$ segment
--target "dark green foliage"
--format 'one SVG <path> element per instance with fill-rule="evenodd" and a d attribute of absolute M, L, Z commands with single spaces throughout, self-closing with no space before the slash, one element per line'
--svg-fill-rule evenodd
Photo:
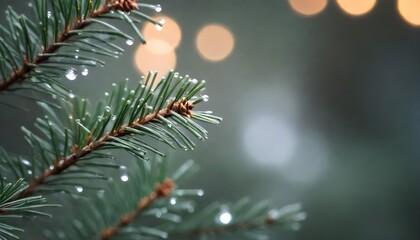
<path fill-rule="evenodd" d="M 33 196 L 27 197 L 20 199 L 14 199 L 18 194 L 25 190 L 28 186 L 26 182 L 22 179 L 18 179 L 15 183 L 6 183 L 5 179 L 0 175 L 0 239 L 11 239 L 9 238 L 19 239 L 15 232 L 23 232 L 24 230 L 18 227 L 15 227 L 6 223 L 5 219 L 16 218 L 20 218 L 24 216 L 31 215 L 36 215 L 52 217 L 50 215 L 36 209 L 42 208 L 49 207 L 55 207 L 60 206 L 55 204 L 47 204 L 45 198 L 41 196 Z"/>
<path fill-rule="evenodd" d="M 113 22 L 118 21 L 126 22 L 141 41 L 145 43 L 145 39 L 134 24 L 144 21 L 148 21 L 158 25 L 162 24 L 149 17 L 143 11 L 149 9 L 160 9 L 159 5 L 137 4 L 139 10 L 130 8 L 122 9 L 114 4 L 107 4 L 100 0 L 36 0 L 33 5 L 35 16 L 34 20 L 18 14 L 10 7 L 6 10 L 5 15 L 8 24 L 0 27 L 0 91 L 7 90 L 30 89 L 67 98 L 69 90 L 59 81 L 66 72 L 71 74 L 73 70 L 72 66 L 79 65 L 94 67 L 99 65 L 103 66 L 106 63 L 97 57 L 102 56 L 118 57 L 125 50 L 111 42 L 117 39 L 134 42 L 133 37 L 113 26 Z"/>
<path fill-rule="evenodd" d="M 170 196 L 158 199 L 140 213 L 135 220 L 128 225 L 120 228 L 118 232 L 111 239 L 200 239 L 204 236 L 216 239 L 232 239 L 236 237 L 243 239 L 260 239 L 269 227 L 295 230 L 299 228 L 299 222 L 305 218 L 305 214 L 301 212 L 301 207 L 297 204 L 291 205 L 278 209 L 273 209 L 266 201 L 255 204 L 251 203 L 248 198 L 244 198 L 233 204 L 221 204 L 216 201 L 200 211 L 196 211 L 195 199 L 203 195 L 204 191 L 200 189 L 184 189 L 178 188 L 173 190 Z M 161 182 L 169 176 L 167 170 L 169 159 L 165 158 L 155 158 L 150 162 L 139 161 L 128 169 L 121 168 L 121 179 L 114 179 L 108 191 L 98 191 L 96 199 L 92 200 L 80 199 L 84 208 L 66 217 L 69 222 L 65 224 L 68 228 L 57 231 L 46 231 L 45 234 L 48 239 L 100 239 L 101 232 L 117 224 L 121 217 L 135 210 L 139 201 L 147 197 L 154 191 L 155 184 Z M 191 160 L 184 163 L 171 177 L 177 184 L 187 177 L 197 172 L 198 166 Z M 220 221 L 222 213 L 229 214 L 233 219 L 227 224 Z"/>
<path fill-rule="evenodd" d="M 122 21 L 130 25 L 141 42 L 145 41 L 136 24 L 146 20 L 160 27 L 161 23 L 149 17 L 143 10 L 148 9 L 160 11 L 160 5 L 140 4 L 132 0 L 118 1 L 84 0 L 35 0 L 33 6 L 35 17 L 34 21 L 10 8 L 6 9 L 7 26 L 0 26 L 0 93 L 15 93 L 20 89 L 28 89 L 54 96 L 52 102 L 36 99 L 46 115 L 35 120 L 35 129 L 22 128 L 24 138 L 32 151 L 32 155 L 25 158 L 8 153 L 0 147 L 0 239 L 19 239 L 18 234 L 22 229 L 14 226 L 16 222 L 6 223 L 5 218 L 21 218 L 27 215 L 50 216 L 41 208 L 54 206 L 38 193 L 69 193 L 60 196 L 63 201 L 73 201 L 79 207 L 77 212 L 62 211 L 57 218 L 66 225 L 58 231 L 44 230 L 47 239 L 87 239 L 100 238 L 103 231 L 115 227 L 118 231 L 110 235 L 114 239 L 155 239 L 164 238 L 191 239 L 203 236 L 231 239 L 232 233 L 243 239 L 259 239 L 261 230 L 271 226 L 278 226 L 295 229 L 304 217 L 299 205 L 293 205 L 273 210 L 267 202 L 252 204 L 246 197 L 233 204 L 214 203 L 202 210 L 196 212 L 195 198 L 205 193 L 200 189 L 170 189 L 170 195 L 160 194 L 156 185 L 168 181 L 169 160 L 165 155 L 167 148 L 190 150 L 196 148 L 193 139 L 207 140 L 207 132 L 199 123 L 219 124 L 222 119 L 213 115 L 211 111 L 197 111 L 196 105 L 209 99 L 203 92 L 206 83 L 171 71 L 162 79 L 156 79 L 157 73 L 151 73 L 131 87 L 129 81 L 113 85 L 111 91 L 105 93 L 104 100 L 92 105 L 89 100 L 76 95 L 59 82 L 61 77 L 71 74 L 75 65 L 90 67 L 106 64 L 101 58 L 119 56 L 124 50 L 113 41 L 122 39 L 129 44 L 135 39 L 114 25 L 115 21 Z M 170 182 L 179 184 L 182 180 L 196 172 L 198 168 L 192 161 L 188 161 L 172 174 Z M 135 157 L 128 167 L 122 166 L 121 159 L 117 159 L 118 150 L 124 150 Z M 123 216 L 134 212 L 134 217 L 126 224 L 118 225 Z M 152 199 L 144 208 L 139 208 L 139 200 Z M 121 179 L 112 180 L 111 175 L 120 170 Z M 231 218 L 228 222 L 220 218 L 222 213 L 228 213 Z M 8 183 L 2 176 L 12 179 L 13 183 Z"/>
<path fill-rule="evenodd" d="M 188 77 L 182 77 L 171 71 L 167 77 L 163 78 L 155 88 L 151 87 L 156 80 L 156 73 L 150 74 L 136 85 L 135 89 L 129 90 L 127 81 L 120 85 L 114 84 L 110 94 L 105 94 L 104 100 L 100 102 L 94 107 L 85 99 L 73 95 L 71 101 L 63 99 L 60 106 L 54 107 L 43 102 L 39 102 L 46 114 L 44 118 L 38 118 L 35 124 L 38 134 L 23 127 L 24 138 L 32 149 L 33 155 L 28 162 L 16 157 L 6 161 L 8 168 L 16 178 L 25 176 L 29 181 L 42 175 L 47 170 L 59 169 L 63 165 L 74 160 L 73 167 L 64 168 L 59 172 L 46 178 L 39 190 L 45 192 L 68 190 L 61 186 L 72 185 L 81 186 L 85 188 L 94 188 L 94 186 L 84 186 L 79 183 L 81 179 L 98 179 L 107 180 L 106 176 L 98 171 L 98 167 L 107 167 L 116 168 L 119 166 L 106 160 L 114 157 L 106 150 L 117 149 L 124 149 L 140 160 L 149 160 L 148 152 L 164 156 L 162 150 L 155 146 L 159 141 L 173 148 L 193 149 L 195 145 L 188 134 L 184 133 L 184 129 L 192 135 L 202 140 L 207 139 L 207 131 L 193 120 L 218 124 L 221 119 L 206 112 L 187 109 L 182 110 L 182 103 L 192 106 L 209 97 L 205 95 L 199 96 L 200 90 L 204 89 L 204 82 L 199 82 Z M 4 159 L 10 158 L 3 150 Z"/>

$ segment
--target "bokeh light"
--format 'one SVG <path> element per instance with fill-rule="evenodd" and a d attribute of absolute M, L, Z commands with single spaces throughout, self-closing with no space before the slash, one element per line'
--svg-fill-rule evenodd
<path fill-rule="evenodd" d="M 205 26 L 201 29 L 197 35 L 196 41 L 196 45 L 200 56 L 207 60 L 212 61 L 220 61 L 224 59 L 230 55 L 233 50 L 235 43 L 233 34 L 224 26 L 217 24 L 210 24 Z"/>
<path fill-rule="evenodd" d="M 280 173 L 285 179 L 291 182 L 305 184 L 310 184 L 316 182 L 323 174 L 326 170 L 328 166 L 329 152 L 324 138 L 317 134 L 305 132 L 299 135 L 299 141 L 297 145 L 297 149 L 305 149 L 302 151 L 297 151 L 292 161 L 288 164 L 280 169 Z"/>
<path fill-rule="evenodd" d="M 315 15 L 319 13 L 325 9 L 327 5 L 328 1 L 329 0 L 289 0 L 289 3 L 293 10 L 300 14 L 308 16 Z"/>
<path fill-rule="evenodd" d="M 376 3 L 376 0 L 337 0 L 337 3 L 342 10 L 347 13 L 351 15 L 362 15 L 367 13 L 372 10 Z"/>
<path fill-rule="evenodd" d="M 264 165 L 277 166 L 282 166 L 289 162 L 294 154 L 296 147 L 297 137 L 295 132 L 291 125 L 281 119 L 271 115 L 262 115 L 247 124 L 244 128 L 243 142 L 246 150 L 251 158 Z"/>
<path fill-rule="evenodd" d="M 167 16 L 159 16 L 155 16 L 154 19 L 162 19 L 158 22 L 164 22 L 163 28 L 151 23 L 146 23 L 142 32 L 147 42 L 145 45 L 139 45 L 134 56 L 134 62 L 136 67 L 142 75 L 147 75 L 150 70 L 158 73 L 157 80 L 154 84 L 157 85 L 160 79 L 168 73 L 172 69 L 176 68 L 176 59 L 177 59 L 175 50 L 180 44 L 182 37 L 181 28 L 175 20 Z"/>
<path fill-rule="evenodd" d="M 182 38 L 182 34 L 181 29 L 177 22 L 173 19 L 167 16 L 158 16 L 154 19 L 164 19 L 165 21 L 162 29 L 158 30 L 154 24 L 150 23 L 145 24 L 142 32 L 149 45 L 151 40 L 156 39 L 162 40 L 168 43 L 169 48 L 160 49 L 153 47 L 149 49 L 152 51 L 158 51 L 157 54 L 167 53 L 174 50 L 178 47 L 180 43 Z"/>
<path fill-rule="evenodd" d="M 401 16 L 409 23 L 415 26 L 420 26 L 420 0 L 398 0 L 398 10 Z"/>
<path fill-rule="evenodd" d="M 176 60 L 177 60 L 175 51 L 173 50 L 163 54 L 155 54 L 161 50 L 158 49 L 171 49 L 171 46 L 166 42 L 162 40 L 156 39 L 150 39 L 149 44 L 143 45 L 139 45 L 135 53 L 134 58 L 134 62 L 136 67 L 143 75 L 147 75 L 148 71 L 158 71 L 158 79 L 160 79 L 167 74 L 169 70 L 174 69 L 176 65 Z M 157 82 L 154 83 L 157 84 Z"/>

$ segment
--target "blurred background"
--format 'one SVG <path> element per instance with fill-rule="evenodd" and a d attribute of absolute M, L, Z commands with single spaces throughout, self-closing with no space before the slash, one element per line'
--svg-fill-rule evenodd
<path fill-rule="evenodd" d="M 126 53 L 117 59 L 109 59 L 104 69 L 78 69 L 62 80 L 77 94 L 91 98 L 93 102 L 109 89 L 111 84 L 128 78 L 136 81 L 149 70 L 156 70 L 164 74 L 169 68 L 207 82 L 206 94 L 211 97 L 205 107 L 225 119 L 221 127 L 209 126 L 210 140 L 199 143 L 196 152 L 176 152 L 173 156 L 177 165 L 190 158 L 195 159 L 201 167 L 200 173 L 184 186 L 204 189 L 203 204 L 214 200 L 231 202 L 248 195 L 255 201 L 267 199 L 277 206 L 298 202 L 302 203 L 309 217 L 298 232 L 271 233 L 271 239 L 350 239 L 420 239 L 420 147 L 420 4 L 420 0 L 381 1 L 377 0 L 231 0 L 186 0 L 168 1 L 146 1 L 161 4 L 162 10 L 150 13 L 165 22 L 163 30 L 150 24 L 140 26 L 148 42 L 147 46 L 128 41 Z M 2 129 L 0 144 L 10 151 L 22 152 L 23 140 L 20 134 L 16 134 L 20 125 L 31 126 L 39 110 L 32 103 L 22 102 L 31 114 L 23 113 L 18 110 L 1 107 L 0 123 L 9 125 L 8 129 Z M 9 4 L 22 13 L 32 12 L 27 1 L 1 0 L 3 9 Z"/>

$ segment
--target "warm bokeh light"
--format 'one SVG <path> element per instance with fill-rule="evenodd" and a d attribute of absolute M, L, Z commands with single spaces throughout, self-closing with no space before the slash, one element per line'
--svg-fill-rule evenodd
<path fill-rule="evenodd" d="M 308 16 L 315 15 L 321 12 L 327 6 L 328 0 L 289 0 L 289 3 L 292 8 L 297 12 L 304 15 Z"/>
<path fill-rule="evenodd" d="M 211 61 L 220 61 L 224 59 L 231 54 L 235 43 L 233 34 L 224 26 L 217 24 L 211 24 L 203 27 L 199 32 L 196 39 L 196 44 L 199 54 L 205 59 Z"/>
<path fill-rule="evenodd" d="M 152 52 L 156 50 L 158 54 L 167 53 L 177 48 L 180 43 L 182 36 L 181 30 L 179 26 L 175 20 L 167 16 L 158 16 L 154 19 L 164 19 L 165 22 L 162 29 L 158 30 L 154 24 L 150 23 L 146 23 L 144 27 L 142 32 L 147 42 L 147 44 L 151 44 L 149 40 L 157 39 L 165 41 L 169 44 L 169 48 L 162 49 L 158 49 L 154 47 L 150 48 Z"/>
<path fill-rule="evenodd" d="M 172 47 L 166 42 L 161 40 L 151 39 L 147 45 L 139 45 L 134 56 L 134 61 L 135 65 L 142 75 L 146 75 L 150 71 L 158 71 L 158 79 L 160 79 L 167 74 L 169 70 L 174 69 L 176 65 L 176 54 L 174 50 L 167 52 L 163 54 L 158 54 L 155 52 L 160 52 L 156 49 L 167 49 Z M 157 84 L 157 82 L 154 83 Z"/>
<path fill-rule="evenodd" d="M 420 26 L 420 0 L 398 0 L 398 10 L 401 15 L 405 20 L 411 24 L 416 26 Z"/>
<path fill-rule="evenodd" d="M 351 15 L 362 15 L 367 13 L 372 10 L 376 3 L 376 0 L 337 0 L 337 2 L 340 8 L 345 12 Z"/>

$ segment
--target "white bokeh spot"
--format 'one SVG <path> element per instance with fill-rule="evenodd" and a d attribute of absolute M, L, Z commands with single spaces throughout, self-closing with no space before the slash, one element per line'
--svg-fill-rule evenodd
<path fill-rule="evenodd" d="M 243 143 L 245 148 L 250 157 L 259 163 L 273 165 L 283 165 L 289 162 L 292 158 L 295 152 L 296 148 L 297 137 L 292 125 L 278 117 L 270 115 L 261 115 L 251 121 L 244 127 Z"/>

